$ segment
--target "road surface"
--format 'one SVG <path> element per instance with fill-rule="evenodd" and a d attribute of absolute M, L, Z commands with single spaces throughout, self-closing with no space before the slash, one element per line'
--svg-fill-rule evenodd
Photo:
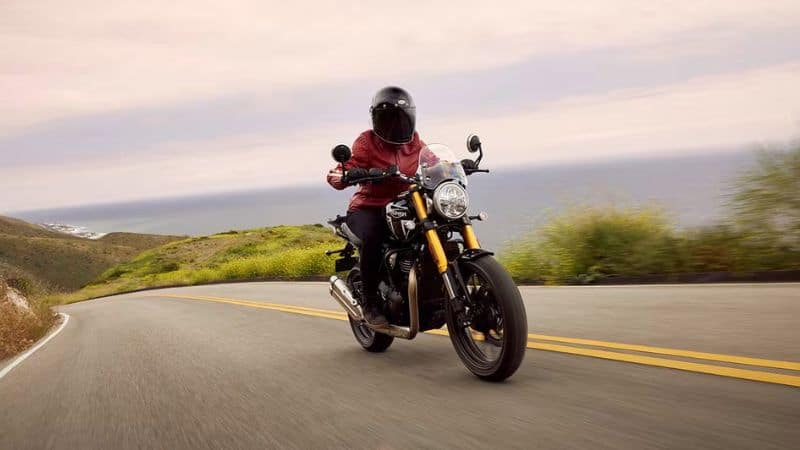
<path fill-rule="evenodd" d="M 490 384 L 473 377 L 463 368 L 446 337 L 426 334 L 411 342 L 397 340 L 387 353 L 376 355 L 360 350 L 323 283 L 249 283 L 147 291 L 80 303 L 60 308 L 71 317 L 63 331 L 0 380 L 0 449 L 47 448 L 610 448 L 798 448 L 800 440 L 800 285 L 663 286 L 523 288 L 529 320 L 529 351 L 518 373 L 504 384 Z"/>

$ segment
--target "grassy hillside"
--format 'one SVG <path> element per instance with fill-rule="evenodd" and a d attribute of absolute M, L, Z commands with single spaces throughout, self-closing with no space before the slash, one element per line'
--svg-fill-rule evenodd
<path fill-rule="evenodd" d="M 165 244 L 143 252 L 131 260 L 108 269 L 96 280 L 77 292 L 63 296 L 58 300 L 68 302 L 151 287 L 185 285 L 222 281 L 268 279 L 300 279 L 326 276 L 333 272 L 333 258 L 324 256 L 324 250 L 341 247 L 344 243 L 321 225 L 283 226 L 221 233 L 209 236 L 189 238 Z"/>
<path fill-rule="evenodd" d="M 128 233 L 113 233 L 96 240 L 85 239 L 66 234 L 54 232 L 32 224 L 16 219 L 0 216 L 0 275 L 14 271 L 17 278 L 21 272 L 33 282 L 41 284 L 54 290 L 69 291 L 77 289 L 96 278 L 110 267 L 132 258 L 143 250 L 182 238 L 174 236 L 163 236 Z"/>

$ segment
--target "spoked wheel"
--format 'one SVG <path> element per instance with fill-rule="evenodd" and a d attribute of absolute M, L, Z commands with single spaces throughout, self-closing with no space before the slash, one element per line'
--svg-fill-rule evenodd
<path fill-rule="evenodd" d="M 392 343 L 395 337 L 385 334 L 376 332 L 364 324 L 355 320 L 348 315 L 348 319 L 353 333 L 356 339 L 363 348 L 370 352 L 384 352 Z M 355 298 L 360 299 L 361 295 L 362 284 L 360 270 L 356 267 L 350 271 L 347 278 L 347 282 Z"/>
<path fill-rule="evenodd" d="M 456 351 L 467 368 L 478 377 L 491 381 L 501 381 L 512 375 L 519 367 L 524 357 L 527 340 L 527 319 L 521 296 L 515 284 L 504 268 L 491 257 L 487 256 L 474 261 L 467 261 L 461 264 L 462 277 L 466 285 L 468 296 L 465 306 L 464 316 L 469 322 L 469 326 L 464 326 L 448 306 L 447 325 L 449 334 Z"/>

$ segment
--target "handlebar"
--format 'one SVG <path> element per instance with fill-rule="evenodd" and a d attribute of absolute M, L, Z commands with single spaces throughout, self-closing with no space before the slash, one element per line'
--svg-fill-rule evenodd
<path fill-rule="evenodd" d="M 474 173 L 488 173 L 491 171 L 488 169 L 474 169 L 466 170 L 465 168 L 465 171 L 466 175 L 470 175 Z"/>
<path fill-rule="evenodd" d="M 417 183 L 418 181 L 416 177 L 409 177 L 398 170 L 396 166 L 392 166 L 384 170 L 376 168 L 372 168 L 368 169 L 368 175 L 354 180 L 348 180 L 346 184 L 351 185 L 360 184 L 365 182 L 378 181 L 389 178 L 397 178 L 404 182 L 411 184 Z"/>
<path fill-rule="evenodd" d="M 354 180 L 348 180 L 346 184 L 351 185 L 360 184 L 366 182 L 371 182 L 378 181 L 389 178 L 397 178 L 409 184 L 414 184 L 419 182 L 416 176 L 410 177 L 400 172 L 397 166 L 393 165 L 386 169 L 372 168 L 367 170 L 368 175 Z M 465 168 L 466 175 L 470 175 L 474 173 L 489 173 L 489 169 L 468 168 L 470 169 Z"/>

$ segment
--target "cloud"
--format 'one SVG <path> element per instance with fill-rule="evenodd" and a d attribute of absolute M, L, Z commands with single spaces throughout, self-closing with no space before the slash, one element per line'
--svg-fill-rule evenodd
<path fill-rule="evenodd" d="M 724 0 L 657 3 L 632 0 L 611 0 L 600 3 L 533 1 L 505 2 L 465 1 L 455 5 L 447 1 L 410 1 L 389 5 L 352 0 L 305 2 L 109 2 L 105 1 L 45 2 L 4 2 L 0 8 L 2 45 L 0 58 L 0 136 L 55 118 L 174 103 L 234 92 L 245 92 L 271 99 L 284 90 L 313 85 L 379 78 L 392 79 L 504 66 L 542 55 L 621 46 L 658 45 L 694 30 L 713 28 L 746 34 L 754 28 L 781 29 L 799 25 L 800 4 L 793 0 L 734 2 Z"/>
<path fill-rule="evenodd" d="M 145 158 L 165 152 L 164 144 L 183 142 L 202 147 L 205 141 L 256 133 L 285 133 L 290 130 L 301 133 L 312 128 L 346 123 L 354 130 L 366 125 L 366 107 L 373 85 L 380 86 L 380 79 L 309 86 L 273 93 L 269 99 L 252 92 L 215 92 L 208 98 L 197 98 L 182 102 L 124 108 L 115 111 L 76 115 L 46 122 L 0 139 L 0 164 L 22 168 L 67 162 L 79 159 L 103 159 L 126 153 Z M 705 47 L 686 54 L 671 54 L 665 46 L 659 47 L 669 58 L 654 59 L 651 47 L 612 48 L 540 56 L 511 65 L 441 74 L 415 76 L 400 81 L 417 99 L 420 124 L 477 111 L 485 118 L 529 111 L 544 103 L 572 96 L 595 95 L 626 88 L 645 88 L 678 83 L 700 76 L 738 72 L 796 61 L 800 52 L 800 40 L 793 39 L 794 30 L 763 30 L 757 33 L 724 37 L 712 36 L 708 40 L 731 49 L 725 52 L 711 52 Z M 698 36 L 683 36 L 694 43 Z"/>
<path fill-rule="evenodd" d="M 428 128 L 449 142 L 458 142 L 464 133 L 463 124 L 482 134 L 485 147 L 498 149 L 490 159 L 494 164 L 507 165 L 523 163 L 535 164 L 685 152 L 724 150 L 781 141 L 795 136 L 800 130 L 800 91 L 793 88 L 800 77 L 800 62 L 728 74 L 695 78 L 686 82 L 647 88 L 623 89 L 600 95 L 581 96 L 545 103 L 534 111 L 485 119 L 468 117 L 440 122 Z"/>

